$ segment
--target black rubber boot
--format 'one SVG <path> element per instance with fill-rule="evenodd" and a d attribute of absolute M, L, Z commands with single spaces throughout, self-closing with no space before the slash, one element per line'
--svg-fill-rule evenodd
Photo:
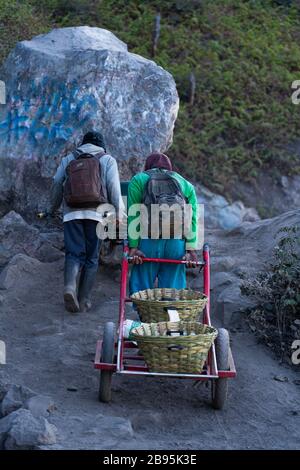
<path fill-rule="evenodd" d="M 94 268 L 87 269 L 83 268 L 81 275 L 79 287 L 79 298 L 80 310 L 83 312 L 87 312 L 91 309 L 92 305 L 91 298 L 91 292 L 96 279 L 97 271 L 98 267 Z"/>
<path fill-rule="evenodd" d="M 80 310 L 79 304 L 77 296 L 77 280 L 80 269 L 80 264 L 75 261 L 76 260 L 70 259 L 66 259 L 65 263 L 64 278 L 64 302 L 66 310 L 73 313 L 79 312 Z"/>

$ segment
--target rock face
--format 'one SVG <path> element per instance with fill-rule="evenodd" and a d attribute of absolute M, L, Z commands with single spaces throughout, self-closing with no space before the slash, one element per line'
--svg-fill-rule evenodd
<path fill-rule="evenodd" d="M 0 220 L 0 238 L 1 242 L 0 249 L 0 268 L 4 266 L 13 256 L 21 253 L 31 257 L 37 258 L 41 261 L 49 262 L 59 260 L 64 254 L 60 251 L 61 246 L 55 238 L 42 233 L 36 228 L 31 225 L 27 224 L 25 220 L 18 214 L 13 211 L 11 211 Z"/>
<path fill-rule="evenodd" d="M 233 229 L 239 226 L 244 222 L 254 222 L 259 220 L 260 218 L 257 212 L 254 208 L 246 208 L 244 204 L 240 201 L 237 201 L 232 204 L 222 196 L 211 192 L 211 191 L 204 187 L 196 184 L 198 203 L 204 204 L 204 212 L 205 228 L 221 228 L 227 230 Z"/>
<path fill-rule="evenodd" d="M 298 209 L 300 205 L 300 175 L 286 176 L 282 176 L 276 179 L 267 172 L 263 171 L 258 176 L 255 185 L 240 182 L 232 188 L 232 196 L 236 199 L 242 199 L 246 205 L 258 208 L 260 213 L 263 217 L 273 217 L 288 210 Z M 294 153 L 300 158 L 300 144 L 297 148 L 293 149 Z"/>
<path fill-rule="evenodd" d="M 126 45 L 106 29 L 80 27 L 57 29 L 45 35 L 38 36 L 29 41 L 20 42 L 10 54 L 3 67 L 7 94 L 6 105 L 0 105 L 0 196 L 2 213 L 12 204 L 20 210 L 36 208 L 45 202 L 47 194 L 45 183 L 53 174 L 62 156 L 80 142 L 84 133 L 93 128 L 103 132 L 107 145 L 107 150 L 120 161 L 120 165 L 127 177 L 131 175 L 133 166 L 138 166 L 149 153 L 160 150 L 165 151 L 172 142 L 173 129 L 179 105 L 175 83 L 171 75 L 153 62 L 128 52 Z"/>

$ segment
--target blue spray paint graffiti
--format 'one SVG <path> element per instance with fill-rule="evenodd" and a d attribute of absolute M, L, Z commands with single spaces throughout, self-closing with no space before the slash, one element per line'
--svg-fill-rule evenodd
<path fill-rule="evenodd" d="M 0 105 L 2 105 L 6 104 L 6 89 L 5 84 L 4 82 L 0 80 Z"/>
<path fill-rule="evenodd" d="M 30 87 L 26 86 L 26 94 L 21 92 L 15 93 L 11 96 L 8 95 L 5 119 L 0 124 L 0 142 L 3 144 L 18 144 L 23 143 L 30 146 L 34 146 L 43 144 L 47 141 L 56 145 L 66 141 L 72 136 L 74 129 L 82 127 L 89 120 L 93 118 L 93 111 L 97 105 L 95 98 L 88 89 L 84 89 L 75 82 L 57 84 L 56 82 L 45 79 L 37 84 L 33 82 Z"/>

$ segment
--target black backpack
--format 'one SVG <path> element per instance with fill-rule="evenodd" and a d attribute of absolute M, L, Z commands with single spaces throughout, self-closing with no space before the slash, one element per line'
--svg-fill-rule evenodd
<path fill-rule="evenodd" d="M 147 209 L 147 214 L 141 214 L 142 225 L 145 221 L 148 225 L 148 236 L 151 238 L 166 238 L 163 236 L 169 232 L 170 238 L 183 238 L 183 234 L 184 214 L 186 203 L 186 199 L 177 180 L 172 175 L 171 171 L 156 169 L 152 169 L 145 172 L 150 176 L 145 186 L 143 195 L 142 202 Z M 156 216 L 152 221 L 151 212 L 151 205 L 158 205 L 159 217 Z M 169 207 L 176 205 L 176 211 L 170 211 Z M 164 205 L 165 209 L 160 206 Z"/>

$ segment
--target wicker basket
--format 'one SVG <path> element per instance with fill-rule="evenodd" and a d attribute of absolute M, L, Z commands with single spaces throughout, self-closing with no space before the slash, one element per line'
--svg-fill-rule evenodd
<path fill-rule="evenodd" d="M 178 311 L 180 320 L 183 321 L 193 321 L 198 320 L 200 314 L 203 310 L 207 302 L 207 297 L 203 294 L 190 289 L 158 288 L 153 289 L 149 289 L 137 292 L 132 295 L 131 299 L 136 306 L 142 322 L 148 323 L 155 322 L 169 321 L 167 309 L 172 307 Z"/>
<path fill-rule="evenodd" d="M 132 330 L 132 339 L 137 342 L 139 348 L 142 353 L 147 364 L 150 372 L 186 373 L 199 374 L 202 370 L 210 348 L 218 334 L 215 328 L 196 322 L 162 322 L 158 323 L 145 324 Z M 178 336 L 171 335 L 177 334 Z"/>

